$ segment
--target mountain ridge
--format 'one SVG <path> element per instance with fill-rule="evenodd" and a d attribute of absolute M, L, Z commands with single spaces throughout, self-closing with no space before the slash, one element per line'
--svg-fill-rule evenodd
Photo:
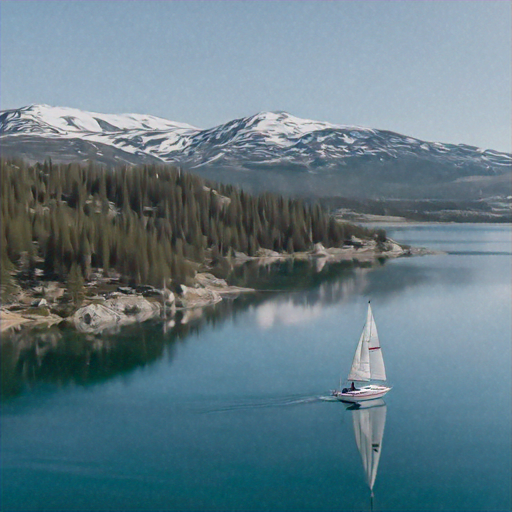
<path fill-rule="evenodd" d="M 295 117 L 287 112 L 262 112 L 206 129 L 145 114 L 102 114 L 64 107 L 53 107 L 46 105 L 32 105 L 0 112 L 0 139 L 3 154 L 37 160 L 48 158 L 62 162 L 96 160 L 107 164 L 170 163 L 198 173 L 208 178 L 231 182 L 255 191 L 268 189 L 270 180 L 275 182 L 280 190 L 302 195 L 342 194 L 361 197 L 365 195 L 412 196 L 419 194 L 410 187 L 421 185 L 433 197 L 454 193 L 475 197 L 490 192 L 494 195 L 503 188 L 504 195 L 511 195 L 502 178 L 510 173 L 512 154 L 468 145 L 425 141 L 386 130 L 334 124 Z M 448 190 L 439 189 L 439 185 L 448 185 Z"/>

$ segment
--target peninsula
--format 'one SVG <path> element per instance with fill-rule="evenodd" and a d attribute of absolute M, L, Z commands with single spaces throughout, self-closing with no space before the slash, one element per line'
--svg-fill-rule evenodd
<path fill-rule="evenodd" d="M 24 323 L 56 323 L 65 320 L 79 329 L 93 331 L 171 313 L 180 308 L 201 307 L 249 290 L 230 286 L 222 276 L 222 270 L 252 260 L 265 264 L 282 259 L 314 259 L 319 268 L 328 262 L 348 260 L 357 262 L 408 255 L 416 253 L 388 239 L 384 231 L 367 229 L 332 217 L 317 204 L 311 204 L 269 193 L 254 196 L 232 186 L 211 183 L 169 166 L 157 165 L 114 169 L 91 163 L 84 167 L 77 164 L 54 165 L 49 161 L 28 166 L 24 161 L 1 160 L 2 194 L 1 256 L 2 330 Z"/>

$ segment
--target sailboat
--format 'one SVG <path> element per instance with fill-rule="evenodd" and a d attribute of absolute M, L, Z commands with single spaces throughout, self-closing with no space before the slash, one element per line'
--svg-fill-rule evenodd
<path fill-rule="evenodd" d="M 369 403 L 360 407 L 353 404 L 348 408 L 352 410 L 353 425 L 356 443 L 362 459 L 366 480 L 371 492 L 371 510 L 373 510 L 373 488 L 375 483 L 381 452 L 387 408 L 384 400 L 380 399 Z"/>
<path fill-rule="evenodd" d="M 367 318 L 355 352 L 351 368 L 348 377 L 348 381 L 352 381 L 351 387 L 333 391 L 331 395 L 344 402 L 356 403 L 382 398 L 392 388 L 381 384 L 370 384 L 359 387 L 355 386 L 354 382 L 386 381 L 386 372 L 376 326 L 369 301 L 368 305 Z"/>

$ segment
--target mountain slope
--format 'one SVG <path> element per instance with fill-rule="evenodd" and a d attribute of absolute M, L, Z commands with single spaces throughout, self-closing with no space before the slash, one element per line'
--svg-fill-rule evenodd
<path fill-rule="evenodd" d="M 511 155 L 461 144 L 457 145 L 423 141 L 388 131 L 339 125 L 297 118 L 284 112 L 264 112 L 205 130 L 148 115 L 130 114 L 115 115 L 91 113 L 69 108 L 34 105 L 1 112 L 0 117 L 2 154 L 23 156 L 31 160 L 41 160 L 49 157 L 60 162 L 93 159 L 106 163 L 137 163 L 164 162 L 176 164 L 212 179 L 238 184 L 255 191 L 267 189 L 301 195 L 417 198 L 478 197 L 485 195 L 510 195 Z"/>

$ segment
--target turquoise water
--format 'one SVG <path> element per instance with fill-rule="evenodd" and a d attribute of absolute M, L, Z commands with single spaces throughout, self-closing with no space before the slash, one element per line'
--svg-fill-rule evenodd
<path fill-rule="evenodd" d="M 17 352 L 14 345 L 4 344 L 2 358 L 1 510 L 371 510 L 511 510 L 511 226 L 465 225 L 429 225 L 388 228 L 388 235 L 399 241 L 449 252 L 443 255 L 399 259 L 374 268 L 324 267 L 320 273 L 297 265 L 266 271 L 265 288 L 283 288 L 286 292 L 264 292 L 219 305 L 175 328 L 152 322 L 126 329 L 116 335 L 93 339 L 63 331 L 41 339 L 37 348 Z M 366 304 L 370 297 L 380 336 L 389 380 L 394 389 L 386 396 L 387 414 L 372 503 L 354 433 L 352 412 L 340 403 L 323 400 L 347 373 L 366 314 Z"/>

